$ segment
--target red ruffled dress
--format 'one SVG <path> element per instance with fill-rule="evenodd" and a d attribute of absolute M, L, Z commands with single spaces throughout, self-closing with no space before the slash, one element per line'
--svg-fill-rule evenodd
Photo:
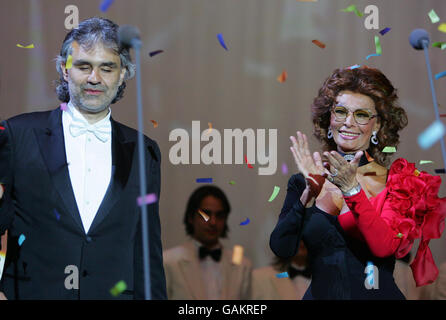
<path fill-rule="evenodd" d="M 401 157 L 393 162 L 390 168 L 385 189 L 376 196 L 368 199 L 364 191 L 352 196 L 344 198 L 351 211 L 337 217 L 343 230 L 353 236 L 363 239 L 367 244 L 372 254 L 378 257 L 387 257 L 393 255 L 397 258 L 403 257 L 411 250 L 415 239 L 420 239 L 419 245 L 415 259 L 411 264 L 414 278 L 418 287 L 434 282 L 438 275 L 438 271 L 428 245 L 430 240 L 440 238 L 445 226 L 446 206 L 446 198 L 439 198 L 438 193 L 441 182 L 441 178 L 416 169 L 414 165 Z"/>

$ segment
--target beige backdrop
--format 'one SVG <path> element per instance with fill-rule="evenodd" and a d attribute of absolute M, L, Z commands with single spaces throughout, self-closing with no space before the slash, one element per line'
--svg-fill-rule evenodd
<path fill-rule="evenodd" d="M 187 198 L 197 186 L 195 178 L 210 177 L 227 193 L 233 209 L 229 218 L 230 231 L 227 245 L 242 244 L 256 267 L 268 264 L 272 257 L 268 242 L 285 197 L 288 178 L 295 169 L 289 149 L 289 136 L 300 130 L 310 135 L 312 131 L 309 106 L 322 82 L 335 68 L 367 63 L 382 70 L 399 90 L 401 103 L 408 112 L 409 124 L 401 133 L 401 143 L 396 156 L 406 158 L 410 161 L 433 160 L 436 164 L 417 166 L 433 174 L 435 168 L 443 168 L 439 142 L 426 152 L 417 145 L 417 136 L 435 119 L 423 53 L 412 49 L 407 40 L 413 28 L 426 28 L 434 42 L 446 40 L 446 35 L 437 30 L 438 24 L 432 24 L 426 14 L 433 8 L 446 23 L 446 2 L 441 0 L 420 1 L 416 0 L 354 1 L 362 12 L 368 3 L 379 7 L 379 30 L 367 30 L 364 26 L 364 18 L 340 11 L 353 1 L 323 0 L 312 3 L 293 0 L 116 0 L 105 15 L 99 11 L 100 0 L 67 1 L 45 0 L 1 0 L 0 17 L 2 46 L 0 50 L 0 117 L 5 118 L 25 112 L 53 109 L 58 105 L 53 83 L 57 77 L 54 61 L 66 33 L 64 7 L 70 4 L 78 5 L 81 20 L 97 15 L 109 18 L 119 24 L 131 24 L 139 27 L 144 42 L 142 68 L 145 133 L 158 142 L 162 153 L 162 190 L 160 210 L 164 248 L 171 248 L 186 239 L 182 219 Z M 176 128 L 184 128 L 190 132 L 193 119 L 201 121 L 201 130 L 207 129 L 209 121 L 216 129 L 278 129 L 278 167 L 275 175 L 259 176 L 256 169 L 248 169 L 246 165 L 171 165 L 168 155 L 173 142 L 169 142 L 169 133 Z M 112 108 L 114 119 L 136 128 L 136 86 L 134 79 L 128 83 L 125 98 Z M 446 52 L 434 47 L 430 54 L 434 74 L 446 69 Z M 446 260 L 445 237 L 430 244 L 438 263 Z M 446 78 L 435 81 L 439 103 L 446 105 Z M 366 56 L 375 52 L 374 35 L 379 35 L 384 55 L 365 61 Z M 281 186 L 280 193 L 272 203 L 267 202 L 275 186 Z M 223 33 L 229 52 L 220 47 L 216 36 Z M 285 83 L 279 83 L 276 79 L 283 69 L 289 73 Z M 15 47 L 17 43 L 24 45 L 33 43 L 37 48 L 29 50 Z M 314 38 L 327 44 L 324 50 L 311 43 Z M 281 173 L 282 163 L 286 163 L 291 172 L 287 175 Z M 159 49 L 166 51 L 151 58 L 147 53 Z M 393 28 L 384 37 L 378 31 L 386 27 Z M 249 217 L 252 222 L 244 227 L 238 224 Z M 319 147 L 312 137 L 311 148 L 316 151 Z M 160 126 L 153 128 L 150 119 L 157 120 Z M 444 182 L 440 194 L 445 197 L 446 190 Z"/>

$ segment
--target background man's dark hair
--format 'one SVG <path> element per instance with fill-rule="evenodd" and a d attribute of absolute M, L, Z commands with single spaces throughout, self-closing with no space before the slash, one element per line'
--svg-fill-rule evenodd
<path fill-rule="evenodd" d="M 69 56 L 72 52 L 72 42 L 75 41 L 84 48 L 88 50 L 92 49 L 98 42 L 106 47 L 115 51 L 120 57 L 122 68 L 126 68 L 126 72 L 124 80 L 131 79 L 135 74 L 135 66 L 131 61 L 130 54 L 128 48 L 119 48 L 118 32 L 119 26 L 113 22 L 107 19 L 95 17 L 85 20 L 79 24 L 79 26 L 68 33 L 63 42 L 60 54 L 56 59 L 56 68 L 60 75 L 60 79 L 57 83 L 56 92 L 60 101 L 65 102 L 69 102 L 70 98 L 68 84 L 63 77 L 62 64 L 65 64 Z M 122 98 L 126 84 L 124 81 L 119 88 L 116 96 L 111 103 L 113 104 Z"/>
<path fill-rule="evenodd" d="M 220 200 L 222 204 L 224 212 L 227 218 L 231 210 L 229 202 L 226 196 L 222 190 L 215 186 L 207 185 L 199 188 L 195 190 L 189 198 L 184 216 L 184 222 L 186 229 L 186 233 L 191 236 L 193 235 L 194 231 L 193 227 L 188 218 L 200 213 L 197 212 L 200 207 L 202 200 L 208 196 L 212 196 Z M 223 231 L 222 238 L 226 237 L 229 230 L 226 219 L 225 226 Z"/>

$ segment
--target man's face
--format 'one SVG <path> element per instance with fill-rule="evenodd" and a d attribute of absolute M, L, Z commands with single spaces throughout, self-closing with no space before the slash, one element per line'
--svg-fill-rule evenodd
<path fill-rule="evenodd" d="M 207 196 L 202 200 L 200 205 L 200 209 L 209 216 L 209 220 L 206 222 L 202 216 L 197 212 L 193 216 L 189 218 L 189 222 L 193 225 L 194 232 L 192 237 L 204 245 L 209 247 L 213 246 L 217 244 L 219 239 L 222 235 L 225 227 L 227 216 L 225 213 L 220 199 L 216 198 L 213 196 Z"/>
<path fill-rule="evenodd" d="M 124 79 L 126 69 L 121 67 L 120 57 L 112 49 L 104 47 L 100 42 L 87 51 L 75 41 L 72 44 L 72 52 L 73 64 L 72 68 L 67 70 L 63 64 L 64 78 L 69 85 L 70 98 L 75 107 L 87 112 L 94 113 L 99 113 L 107 109 L 116 95 L 119 87 L 122 83 Z"/>

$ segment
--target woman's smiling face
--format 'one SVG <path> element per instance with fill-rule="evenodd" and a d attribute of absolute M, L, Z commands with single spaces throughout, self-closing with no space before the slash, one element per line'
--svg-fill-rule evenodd
<path fill-rule="evenodd" d="M 338 120 L 335 116 L 333 112 L 331 112 L 330 125 L 334 140 L 337 145 L 338 151 L 345 153 L 355 153 L 358 151 L 368 149 L 373 131 L 379 131 L 380 125 L 377 117 L 371 118 L 367 124 L 358 124 L 353 115 L 353 112 L 360 109 L 369 111 L 372 116 L 377 114 L 374 101 L 368 96 L 363 94 L 350 91 L 341 91 L 336 98 L 335 106 L 342 106 L 349 111 L 347 117 L 343 120 Z"/>

